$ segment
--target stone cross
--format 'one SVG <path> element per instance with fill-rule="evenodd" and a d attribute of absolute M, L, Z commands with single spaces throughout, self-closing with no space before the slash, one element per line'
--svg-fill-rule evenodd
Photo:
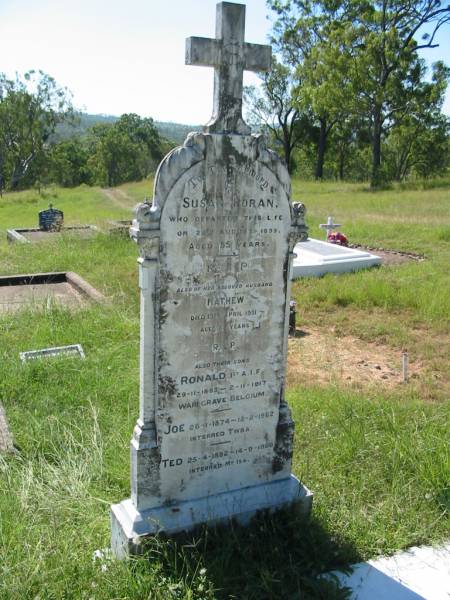
<path fill-rule="evenodd" d="M 329 216 L 326 224 L 320 224 L 319 227 L 323 229 L 326 229 L 326 241 L 328 238 L 329 233 L 335 229 L 342 226 L 341 224 L 335 223 L 334 224 L 333 217 Z"/>
<path fill-rule="evenodd" d="M 213 116 L 204 129 L 210 133 L 229 133 L 250 134 L 250 128 L 242 119 L 243 70 L 258 72 L 270 70 L 271 60 L 271 46 L 245 43 L 245 6 L 227 2 L 221 2 L 217 5 L 216 20 L 216 39 L 197 37 L 191 37 L 186 40 L 186 65 L 213 66 L 215 71 L 214 82 Z"/>

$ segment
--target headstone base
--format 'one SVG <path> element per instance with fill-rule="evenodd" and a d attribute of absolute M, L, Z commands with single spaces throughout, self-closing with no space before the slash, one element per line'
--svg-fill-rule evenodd
<path fill-rule="evenodd" d="M 145 538 L 160 533 L 171 535 L 184 531 L 188 531 L 202 524 L 218 524 L 233 519 L 244 525 L 259 511 L 264 510 L 274 511 L 292 503 L 297 504 L 302 513 L 308 514 L 311 510 L 313 494 L 292 474 L 289 478 L 188 501 L 182 502 L 176 505 L 158 507 L 140 512 L 135 507 L 130 498 L 111 506 L 112 549 L 116 558 L 125 558 L 130 555 L 141 554 Z"/>

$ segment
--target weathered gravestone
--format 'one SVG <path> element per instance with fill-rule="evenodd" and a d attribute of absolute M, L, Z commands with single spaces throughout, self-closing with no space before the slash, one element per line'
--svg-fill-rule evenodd
<path fill-rule="evenodd" d="M 58 209 L 53 208 L 53 204 L 50 204 L 48 209 L 39 212 L 39 228 L 44 231 L 60 231 L 63 225 L 64 219 L 64 215 L 62 211 Z"/>
<path fill-rule="evenodd" d="M 289 312 L 290 275 L 295 242 L 306 237 L 302 206 L 290 205 L 290 181 L 284 164 L 265 145 L 263 137 L 253 136 L 242 118 L 242 70 L 268 70 L 270 63 L 270 47 L 244 43 L 245 6 L 223 2 L 217 5 L 217 39 L 191 38 L 187 40 L 186 63 L 215 67 L 214 115 L 203 133 L 189 135 L 183 147 L 175 149 L 161 162 L 155 183 L 153 206 L 146 203 L 137 206 L 133 233 L 140 249 L 141 325 L 140 369 L 140 412 L 131 443 L 131 498 L 112 506 L 112 544 L 117 557 L 139 551 L 142 537 L 159 532 L 170 534 L 207 522 L 222 521 L 234 517 L 244 522 L 259 509 L 274 509 L 297 500 L 308 511 L 313 496 L 291 473 L 294 426 L 284 394 Z"/>

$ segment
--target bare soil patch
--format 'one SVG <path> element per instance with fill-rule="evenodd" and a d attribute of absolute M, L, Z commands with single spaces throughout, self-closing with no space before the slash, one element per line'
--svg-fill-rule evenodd
<path fill-rule="evenodd" d="M 392 389 L 403 385 L 402 350 L 379 344 L 367 342 L 352 336 L 336 337 L 332 331 L 321 330 L 317 328 L 309 328 L 304 330 L 297 329 L 296 336 L 289 338 L 287 382 L 290 386 L 310 384 L 314 382 L 324 386 L 339 384 L 357 388 L 380 387 L 387 389 Z M 416 360 L 409 362 L 409 385 L 415 385 L 425 378 L 425 365 L 423 361 Z"/>
<path fill-rule="evenodd" d="M 26 307 L 38 309 L 55 304 L 63 305 L 71 309 L 82 308 L 89 299 L 98 302 L 106 302 L 105 297 L 77 274 L 70 272 L 57 272 L 51 273 L 26 274 L 5 276 L 0 276 L 0 314 L 14 312 Z"/>
<path fill-rule="evenodd" d="M 381 248 L 363 246 L 358 244 L 353 244 L 349 246 L 352 248 L 364 250 L 375 254 L 382 259 L 382 264 L 391 265 L 395 265 L 411 261 L 417 261 L 419 262 L 425 260 L 425 256 L 406 252 Z"/>

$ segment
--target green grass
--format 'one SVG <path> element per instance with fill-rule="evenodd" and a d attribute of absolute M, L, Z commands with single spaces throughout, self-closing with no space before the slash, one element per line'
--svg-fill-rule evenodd
<path fill-rule="evenodd" d="M 147 556 L 127 562 L 93 559 L 94 552 L 109 546 L 109 505 L 129 496 L 129 439 L 137 416 L 138 394 L 139 315 L 136 246 L 127 240 L 102 234 L 84 242 L 70 237 L 59 242 L 32 245 L 6 244 L 4 231 L 8 226 L 36 225 L 36 212 L 47 205 L 34 191 L 7 195 L 0 202 L 0 274 L 54 270 L 74 270 L 105 294 L 111 302 L 71 313 L 56 306 L 0 317 L 0 400 L 6 409 L 19 453 L 0 457 L 0 599 L 213 599 L 346 598 L 345 590 L 317 578 L 318 573 L 416 544 L 439 543 L 448 533 L 449 404 L 440 384 L 446 379 L 448 331 L 449 189 L 368 191 L 363 186 L 294 182 L 295 197 L 306 202 L 311 235 L 322 236 L 316 226 L 330 214 L 342 223 L 351 241 L 426 254 L 427 260 L 350 275 L 296 282 L 292 291 L 298 301 L 302 326 L 334 327 L 337 337 L 348 333 L 397 348 L 407 346 L 414 357 L 431 361 L 436 381 L 430 384 L 430 397 L 404 386 L 389 396 L 372 389 L 358 393 L 338 384 L 326 388 L 312 384 L 287 391 L 297 426 L 293 471 L 315 492 L 313 516 L 306 524 L 296 512 L 286 511 L 272 518 L 262 515 L 249 527 L 200 531 L 185 538 L 151 541 Z M 65 212 L 66 223 L 103 223 L 109 218 L 127 218 L 129 212 L 110 201 L 99 189 L 82 187 L 72 190 L 54 190 L 53 203 Z M 87 360 L 55 359 L 21 366 L 17 356 L 22 350 L 81 342 Z M 120 187 L 134 202 L 148 194 L 149 181 Z"/>
<path fill-rule="evenodd" d="M 413 360 L 432 359 L 437 363 L 437 370 L 449 376 L 447 339 L 450 312 L 450 273 L 448 267 L 450 260 L 450 187 L 406 190 L 396 189 L 373 193 L 364 185 L 338 183 L 315 183 L 294 181 L 293 198 L 302 200 L 308 206 L 307 218 L 311 236 L 320 238 L 324 235 L 318 226 L 331 214 L 337 222 L 344 224 L 341 228 L 349 237 L 350 242 L 377 248 L 382 248 L 414 253 L 425 256 L 424 262 L 411 261 L 405 264 L 338 276 L 328 275 L 320 279 L 303 279 L 293 284 L 292 293 L 298 304 L 299 321 L 306 326 L 314 324 L 334 329 L 337 336 L 352 334 L 369 341 L 383 342 L 399 350 L 407 348 Z M 447 400 L 448 387 L 440 390 L 439 380 L 430 382 L 433 398 Z"/>
<path fill-rule="evenodd" d="M 294 470 L 308 482 L 314 481 L 313 487 L 316 495 L 315 515 L 335 536 L 344 533 L 364 559 L 382 553 L 390 553 L 399 548 L 420 544 L 437 542 L 448 534 L 446 518 L 450 500 L 450 490 L 448 486 L 450 412 L 448 404 L 431 405 L 407 396 L 384 398 L 381 394 L 359 395 L 343 390 L 305 388 L 291 391 L 289 397 L 298 426 Z"/>
<path fill-rule="evenodd" d="M 129 211 L 113 204 L 98 188 L 83 185 L 76 188 L 59 188 L 52 186 L 43 189 L 41 195 L 36 191 L 24 191 L 5 194 L 0 200 L 0 231 L 13 227 L 38 227 L 38 211 L 48 208 L 49 202 L 64 212 L 64 225 L 71 225 L 90 224 L 104 226 L 106 219 L 122 219 L 129 218 Z"/>
<path fill-rule="evenodd" d="M 153 178 L 149 178 L 144 180 L 140 182 L 135 182 L 124 184 L 118 188 L 124 192 L 128 196 L 133 199 L 135 203 L 143 201 L 145 197 L 151 199 L 153 195 Z"/>

